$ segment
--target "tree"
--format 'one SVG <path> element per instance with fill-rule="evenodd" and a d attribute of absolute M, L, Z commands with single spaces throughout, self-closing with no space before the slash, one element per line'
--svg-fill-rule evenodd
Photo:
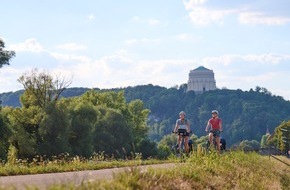
<path fill-rule="evenodd" d="M 58 102 L 53 102 L 48 104 L 45 109 L 45 114 L 40 123 L 39 124 L 39 128 L 38 132 L 40 138 L 38 144 L 38 150 L 41 155 L 46 155 L 50 157 L 52 156 L 59 155 L 62 153 L 69 152 L 70 154 L 69 137 L 70 123 L 66 106 Z"/>
<path fill-rule="evenodd" d="M 71 84 L 71 80 L 60 79 L 59 76 L 54 77 L 48 73 L 42 72 L 39 73 L 37 69 L 34 69 L 30 72 L 28 72 L 21 76 L 18 80 L 23 86 L 25 90 L 24 94 L 26 97 L 21 99 L 22 104 L 24 107 L 28 107 L 31 105 L 36 105 L 44 109 L 48 102 L 57 101 L 59 98 L 61 93 Z"/>
<path fill-rule="evenodd" d="M 2 108 L 0 106 L 0 159 L 4 160 L 7 156 L 7 150 L 9 146 L 9 142 L 8 141 L 10 137 L 12 134 L 12 130 L 10 126 L 9 125 L 7 115 L 7 111 L 8 113 L 9 108 Z M 2 110 L 4 109 L 4 111 Z"/>
<path fill-rule="evenodd" d="M 146 159 L 150 157 L 154 157 L 157 156 L 158 150 L 157 151 L 157 146 L 156 142 L 153 141 L 149 139 L 149 137 L 142 139 L 142 141 L 138 144 L 140 144 L 139 146 L 141 150 L 142 156 L 142 158 Z"/>
<path fill-rule="evenodd" d="M 10 121 L 12 124 L 14 132 L 11 141 L 12 143 L 18 150 L 20 157 L 31 157 L 38 153 L 50 155 L 54 155 L 65 151 L 69 151 L 68 146 L 68 131 L 69 123 L 65 108 L 65 106 L 56 104 L 59 98 L 62 91 L 71 83 L 64 80 L 59 80 L 59 78 L 54 79 L 51 75 L 43 72 L 39 74 L 36 68 L 30 72 L 32 73 L 26 73 L 17 80 L 23 84 L 25 90 L 23 94 L 20 98 L 23 107 L 14 109 L 11 113 Z"/>
<path fill-rule="evenodd" d="M 37 131 L 38 127 L 37 123 L 39 123 L 41 118 L 43 114 L 41 110 L 36 108 L 34 105 L 33 107 L 25 108 L 17 108 L 13 109 L 8 107 L 5 107 L 5 111 L 9 120 L 9 125 L 11 128 L 12 133 L 8 141 L 10 145 L 11 146 L 16 148 L 18 158 L 32 158 L 37 152 Z"/>
<path fill-rule="evenodd" d="M 9 63 L 11 58 L 15 57 L 15 52 L 13 51 L 4 50 L 5 46 L 5 45 L 4 41 L 0 38 L 0 68 L 4 65 L 9 65 Z"/>
<path fill-rule="evenodd" d="M 148 135 L 148 130 L 147 125 L 146 123 L 149 112 L 149 110 L 144 108 L 144 103 L 140 100 L 133 100 L 135 101 L 131 101 L 128 106 L 131 114 L 131 119 L 133 128 L 132 130 L 134 138 L 134 142 L 135 146 L 138 146 L 141 141 Z"/>
<path fill-rule="evenodd" d="M 147 137 L 148 130 L 146 122 L 148 116 L 149 110 L 144 108 L 144 103 L 140 100 L 134 100 L 127 104 L 124 95 L 124 91 L 114 92 L 98 92 L 94 90 L 90 90 L 83 95 L 79 100 L 84 102 L 91 106 L 94 106 L 100 113 L 96 123 L 95 134 L 96 134 L 95 139 L 96 144 L 95 149 L 96 152 L 100 151 L 104 151 L 110 154 L 114 153 L 118 154 L 124 150 L 131 149 L 133 153 L 138 152 L 142 152 L 142 144 L 143 140 Z M 120 136 L 116 136 L 118 135 L 114 133 L 119 130 Z M 112 127 L 114 131 L 109 131 L 107 130 Z M 123 133 L 125 135 L 120 135 Z"/>
<path fill-rule="evenodd" d="M 94 151 L 93 136 L 94 136 L 95 124 L 96 124 L 99 113 L 97 109 L 92 104 L 88 102 L 85 102 L 79 98 L 77 99 L 71 100 L 71 105 L 69 105 L 70 114 L 71 120 L 71 128 L 69 140 L 73 154 L 76 155 L 88 157 L 92 155 Z"/>
<path fill-rule="evenodd" d="M 261 143 L 259 144 L 261 144 L 261 148 L 264 148 L 268 146 L 269 144 L 269 140 L 271 137 L 271 135 L 270 134 L 267 134 L 263 135 L 261 139 Z"/>
<path fill-rule="evenodd" d="M 7 141 L 12 132 L 11 133 L 11 129 L 9 128 L 5 118 L 2 114 L 1 101 L 0 99 L 0 157 L 2 160 L 5 156 L 6 158 L 6 150 L 9 145 Z M 14 51 L 9 51 L 5 50 L 4 51 L 5 45 L 4 41 L 0 38 L 0 68 L 4 65 L 9 65 L 9 60 L 16 56 Z"/>
<path fill-rule="evenodd" d="M 273 142 L 274 140 L 277 144 L 277 148 L 283 152 L 288 151 L 290 150 L 290 120 L 286 122 L 282 122 L 275 130 L 275 131 Z"/>
<path fill-rule="evenodd" d="M 162 138 L 158 144 L 157 148 L 158 150 L 158 157 L 161 158 L 165 158 L 169 156 L 172 152 L 171 150 L 172 146 L 176 145 L 177 141 L 176 136 L 172 134 L 168 135 L 167 135 Z"/>
<path fill-rule="evenodd" d="M 132 129 L 124 116 L 120 112 L 120 111 L 110 108 L 101 108 L 100 106 L 99 110 L 101 114 L 101 118 L 97 121 L 95 128 L 95 134 L 94 138 L 95 146 L 95 152 L 98 152 L 103 151 L 107 154 L 110 155 L 114 154 L 118 157 L 120 156 L 119 154 L 125 150 L 126 150 L 126 152 L 130 149 L 133 139 L 132 133 Z"/>

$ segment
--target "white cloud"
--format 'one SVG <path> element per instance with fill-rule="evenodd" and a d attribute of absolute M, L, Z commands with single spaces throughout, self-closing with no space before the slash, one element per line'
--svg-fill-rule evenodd
<path fill-rule="evenodd" d="M 83 45 L 81 45 L 74 43 L 66 43 L 68 44 L 64 44 L 56 46 L 58 49 L 73 51 L 79 50 L 83 50 L 87 49 L 87 47 Z"/>
<path fill-rule="evenodd" d="M 214 71 L 217 82 L 218 88 L 226 87 L 230 89 L 237 89 L 248 90 L 257 86 L 265 87 L 274 94 L 278 94 L 286 98 L 289 97 L 289 91 L 284 89 L 276 84 L 277 79 L 284 80 L 288 76 L 287 72 L 279 71 L 276 66 L 275 57 L 281 57 L 283 58 L 278 60 L 281 62 L 286 59 L 290 59 L 288 55 L 275 55 L 271 54 L 259 55 L 226 55 L 219 57 L 204 58 L 203 60 L 183 60 L 179 59 L 175 60 L 168 60 L 164 59 L 158 60 L 136 60 L 131 58 L 125 50 L 120 50 L 113 55 L 104 57 L 100 59 L 83 63 L 76 64 L 71 67 L 59 67 L 54 69 L 53 71 L 59 73 L 67 78 L 74 76 L 72 86 L 80 87 L 87 87 L 91 88 L 95 87 L 102 88 L 111 88 L 133 86 L 145 84 L 151 84 L 169 87 L 186 83 L 188 79 L 188 75 L 190 70 L 202 65 Z M 269 65 L 273 68 L 271 71 L 264 72 L 242 73 L 240 72 L 249 72 L 252 68 L 260 68 L 262 63 L 261 63 L 256 60 L 267 60 Z M 244 65 L 241 67 L 237 67 L 237 64 L 241 64 L 241 59 Z M 269 62 L 265 57 L 272 57 Z M 220 64 L 225 61 L 228 64 Z"/>
<path fill-rule="evenodd" d="M 188 0 L 190 1 L 186 0 L 183 0 L 183 3 L 187 11 L 188 10 L 193 10 L 191 9 L 195 8 L 196 5 L 201 5 L 206 4 L 204 3 L 208 0 Z"/>
<path fill-rule="evenodd" d="M 159 24 L 163 23 L 159 20 L 155 18 L 148 19 L 144 19 L 143 17 L 143 19 L 138 16 L 134 16 L 130 19 L 137 23 L 142 23 L 147 24 L 151 26 L 161 25 Z M 165 25 L 166 25 L 166 23 L 162 24 Z"/>
<path fill-rule="evenodd" d="M 129 39 L 125 40 L 125 43 L 129 45 L 132 45 L 137 43 L 139 41 L 136 39 Z"/>
<path fill-rule="evenodd" d="M 148 21 L 149 25 L 159 25 L 160 23 L 160 21 L 156 19 L 151 19 Z"/>
<path fill-rule="evenodd" d="M 206 8 L 203 4 L 207 1 L 203 0 L 190 0 L 189 2 L 185 1 L 183 1 L 184 5 L 186 9 L 189 13 L 189 18 L 192 23 L 196 25 L 203 26 L 207 25 L 211 23 L 217 23 L 222 24 L 225 17 L 225 16 L 239 12 L 239 10 L 232 9 L 224 10 L 215 10 Z"/>
<path fill-rule="evenodd" d="M 183 2 L 186 10 L 189 12 L 189 17 L 191 22 L 196 25 L 203 26 L 213 23 L 217 23 L 221 24 L 226 16 L 234 14 L 237 14 L 238 20 L 241 24 L 264 25 L 285 25 L 289 23 L 290 23 L 290 18 L 288 17 L 274 16 L 269 16 L 264 13 L 260 12 L 246 12 L 245 13 L 243 9 L 234 9 L 218 10 L 210 9 L 208 8 L 204 5 L 206 1 L 204 0 L 194 0 L 186 1 L 184 0 Z"/>
<path fill-rule="evenodd" d="M 156 44 L 160 43 L 161 40 L 157 38 L 155 39 L 150 38 L 152 39 L 149 38 L 142 38 L 140 41 L 144 44 Z"/>
<path fill-rule="evenodd" d="M 275 54 L 269 53 L 271 54 L 263 54 L 257 55 L 251 54 L 253 55 L 247 55 L 242 58 L 246 61 L 252 62 L 256 62 L 264 64 L 268 64 L 269 63 L 275 65 L 276 65 L 280 63 L 285 60 L 290 60 L 290 55 L 282 54 Z"/>
<path fill-rule="evenodd" d="M 33 39 L 28 39 L 23 42 L 24 43 L 15 44 L 11 44 L 9 47 L 9 49 L 12 49 L 17 52 L 33 52 L 38 53 L 44 51 L 43 47 L 41 45 L 37 40 L 32 38 Z"/>
<path fill-rule="evenodd" d="M 175 38 L 180 41 L 185 42 L 196 43 L 202 40 L 203 38 L 200 36 L 194 36 L 188 33 L 182 33 L 177 35 L 176 34 Z"/>
<path fill-rule="evenodd" d="M 236 64 L 242 61 L 250 63 L 269 64 L 276 65 L 286 60 L 290 60 L 290 55 L 288 54 L 276 54 L 270 53 L 268 54 L 249 54 L 245 55 L 231 54 L 224 55 L 216 57 L 207 57 L 202 60 L 202 61 L 205 65 L 209 65 L 215 63 L 221 64 L 221 65 L 225 66 L 229 66 L 232 64 Z"/>
<path fill-rule="evenodd" d="M 49 54 L 54 58 L 60 61 L 74 61 L 83 63 L 90 62 L 90 58 L 85 56 L 70 54 L 65 54 L 50 52 Z"/>
<path fill-rule="evenodd" d="M 74 78 L 72 85 L 75 86 L 89 87 L 108 88 L 122 87 L 133 86 L 141 84 L 154 84 L 162 86 L 170 87 L 175 84 L 184 84 L 187 80 L 189 70 L 192 65 L 192 60 L 154 60 L 156 61 L 148 60 L 136 60 L 131 58 L 125 50 L 119 50 L 114 55 L 102 57 L 101 59 L 83 63 L 75 64 L 71 67 L 59 67 L 54 69 L 54 72 L 65 74 L 68 77 L 73 74 Z M 179 75 L 183 77 L 175 77 Z M 173 80 L 174 84 L 172 84 Z"/>
<path fill-rule="evenodd" d="M 231 73 L 226 69 L 218 68 L 214 68 L 215 76 L 217 82 L 217 86 L 220 88 L 225 87 L 229 89 L 241 89 L 245 91 L 249 91 L 247 90 L 253 89 L 257 86 L 264 87 L 268 89 L 273 95 L 276 95 L 283 96 L 285 99 L 290 100 L 290 90 L 287 88 L 285 88 L 285 80 L 289 80 L 288 74 L 287 72 L 283 72 L 277 71 L 273 68 L 271 72 L 267 72 L 253 75 L 240 75 L 236 73 L 241 71 L 239 70 L 235 70 L 237 71 Z"/>
<path fill-rule="evenodd" d="M 184 40 L 190 40 L 194 38 L 189 34 L 187 33 L 182 33 L 182 34 L 177 35 L 177 39 Z"/>
<path fill-rule="evenodd" d="M 266 25 L 284 25 L 290 23 L 290 18 L 286 17 L 268 16 L 265 15 L 265 14 L 258 12 L 242 12 L 244 13 L 240 13 L 238 19 L 240 23 L 245 24 L 251 24 L 255 25 L 259 24 Z"/>
<path fill-rule="evenodd" d="M 140 22 L 141 20 L 141 18 L 137 16 L 133 16 L 132 19 L 132 20 L 136 22 Z"/>
<path fill-rule="evenodd" d="M 157 38 L 155 39 L 151 38 L 153 39 L 147 38 L 143 38 L 139 39 L 129 39 L 125 40 L 125 43 L 128 45 L 144 44 L 149 45 L 153 45 L 160 44 L 161 40 L 162 39 Z"/>
<path fill-rule="evenodd" d="M 95 18 L 94 14 L 91 14 L 87 17 L 90 21 L 95 20 Z"/>
<path fill-rule="evenodd" d="M 216 57 L 206 57 L 202 59 L 203 64 L 207 66 L 208 65 L 210 65 L 214 63 L 224 66 L 228 66 L 233 63 L 235 63 L 236 60 L 241 58 L 240 55 L 232 54 L 227 54 L 229 55 L 225 55 Z"/>
<path fill-rule="evenodd" d="M 269 73 L 265 73 L 253 76 L 239 77 L 238 77 L 240 81 L 246 82 L 249 83 L 253 83 L 251 82 L 255 81 L 255 83 L 260 84 L 264 83 L 265 81 L 269 81 L 275 78 L 276 77 L 280 76 L 279 75 L 273 72 L 267 72 Z"/>

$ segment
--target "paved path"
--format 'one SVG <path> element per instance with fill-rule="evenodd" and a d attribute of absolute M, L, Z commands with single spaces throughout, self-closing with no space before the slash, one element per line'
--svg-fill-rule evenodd
<path fill-rule="evenodd" d="M 133 167 L 125 167 L 123 168 L 117 168 L 97 170 L 91 170 L 72 172 L 55 173 L 45 174 L 26 175 L 10 176 L 6 176 L 0 177 L 0 187 L 4 188 L 4 189 L 8 188 L 8 189 L 13 187 L 18 190 L 24 190 L 28 187 L 36 187 L 42 190 L 46 189 L 49 185 L 56 184 L 73 183 L 77 185 L 83 182 L 92 180 L 105 179 L 112 179 L 115 173 L 123 172 L 132 168 Z M 137 166 L 141 171 L 145 171 L 149 168 L 170 168 L 175 167 L 175 163 L 170 163 L 166 164 L 161 164 L 142 166 Z"/>

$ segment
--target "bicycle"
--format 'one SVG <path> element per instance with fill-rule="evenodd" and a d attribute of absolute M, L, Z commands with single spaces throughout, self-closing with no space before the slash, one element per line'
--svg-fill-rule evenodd
<path fill-rule="evenodd" d="M 175 152 L 175 153 L 179 153 L 177 152 L 181 153 L 186 152 L 185 149 L 185 137 L 187 132 L 182 130 L 179 130 L 176 132 L 173 131 L 171 132 L 179 135 L 182 137 L 181 142 L 181 149 L 179 149 L 179 145 L 177 142 L 176 144 L 172 146 L 171 150 Z M 188 153 L 192 151 L 193 151 L 193 142 L 190 138 L 188 141 Z M 188 133 L 192 133 L 191 131 Z"/>
<path fill-rule="evenodd" d="M 226 149 L 226 143 L 225 139 L 221 137 L 220 140 L 220 141 L 219 145 L 218 145 L 216 141 L 217 135 L 218 135 L 222 132 L 224 131 L 216 130 L 218 131 L 210 130 L 209 133 L 213 133 L 212 144 L 213 144 L 213 148 L 216 150 L 217 150 L 217 146 L 221 146 L 220 147 L 220 149 L 221 151 Z M 209 140 L 208 139 L 207 142 L 206 148 L 209 152 L 211 147 L 211 144 Z"/>

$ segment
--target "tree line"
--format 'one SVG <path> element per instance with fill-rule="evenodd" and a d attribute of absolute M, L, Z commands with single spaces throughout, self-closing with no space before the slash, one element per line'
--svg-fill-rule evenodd
<path fill-rule="evenodd" d="M 223 121 L 223 127 L 224 131 L 222 134 L 230 145 L 246 140 L 253 140 L 260 141 L 262 136 L 268 131 L 273 135 L 276 129 L 282 122 L 286 122 L 290 120 L 290 101 L 287 101 L 280 96 L 273 95 L 265 88 L 257 86 L 249 91 L 222 89 L 204 92 L 203 94 L 196 94 L 192 91 L 186 92 L 186 83 L 176 88 L 166 88 L 158 86 L 148 85 L 144 85 L 133 87 L 129 87 L 122 89 L 113 89 L 116 90 L 124 90 L 127 101 L 135 99 L 141 99 L 144 103 L 145 107 L 150 110 L 148 125 L 149 129 L 150 138 L 157 141 L 163 138 L 163 136 L 169 134 L 173 128 L 179 112 L 182 110 L 187 113 L 187 117 L 191 122 L 191 128 L 194 134 L 199 137 L 206 135 L 204 130 L 207 122 L 211 115 L 211 110 L 218 110 Z"/>
<path fill-rule="evenodd" d="M 69 113 L 69 122 L 72 126 L 68 127 L 69 130 L 78 129 L 80 134 L 83 129 L 88 142 L 96 143 L 101 139 L 111 147 L 109 152 L 105 145 L 92 145 L 86 147 L 96 147 L 89 149 L 88 153 L 83 155 L 88 155 L 95 151 L 105 151 L 111 155 L 114 151 L 120 152 L 131 151 L 134 147 L 147 156 L 155 156 L 160 153 L 157 145 L 161 144 L 165 142 L 167 151 L 175 142 L 175 137 L 171 132 L 174 126 L 179 112 L 183 109 L 187 114 L 187 118 L 191 121 L 192 137 L 197 142 L 204 143 L 206 140 L 205 126 L 207 121 L 211 115 L 211 110 L 215 109 L 219 110 L 223 123 L 223 127 L 224 131 L 221 136 L 226 139 L 228 147 L 234 146 L 249 147 L 256 149 L 270 142 L 276 147 L 284 148 L 280 150 L 285 150 L 289 149 L 289 143 L 283 142 L 282 133 L 276 130 L 281 124 L 286 123 L 286 129 L 289 124 L 290 103 L 279 96 L 272 95 L 267 89 L 261 87 L 257 87 L 248 91 L 221 89 L 205 92 L 202 94 L 196 94 L 193 92 L 186 92 L 186 85 L 184 84 L 177 88 L 166 88 L 149 84 L 132 87 L 111 89 L 107 90 L 80 88 L 66 88 L 58 97 L 57 105 L 62 104 L 61 108 L 69 107 L 63 113 Z M 125 118 L 142 123 L 142 131 L 133 135 L 136 139 L 143 139 L 138 141 L 125 142 L 125 145 L 118 149 L 113 150 L 110 143 L 113 142 L 121 144 L 123 140 L 113 140 L 118 138 L 114 136 L 110 139 L 109 133 L 104 131 L 106 138 L 102 135 L 102 130 L 106 130 L 106 127 L 93 128 L 94 124 L 79 127 L 85 122 L 80 119 L 74 119 L 76 117 L 71 110 L 80 103 L 83 98 L 88 96 L 88 94 L 98 94 L 97 96 L 103 96 L 108 98 L 101 98 L 103 103 L 102 107 L 119 110 L 118 112 L 123 115 L 129 111 L 122 111 L 120 113 L 120 108 L 125 107 L 137 102 L 140 106 L 139 110 L 144 110 L 145 115 L 128 114 Z M 132 122 L 124 122 L 119 117 L 114 119 L 115 123 L 121 122 L 121 124 L 115 124 L 121 127 L 135 129 L 127 124 Z M 26 100 L 27 89 L 21 97 L 22 106 L 17 108 L 9 108 L 12 109 L 24 109 Z M 81 144 L 71 136 L 69 139 L 69 147 L 74 144 L 75 148 Z M 92 123 L 97 122 L 100 126 L 105 124 L 99 120 L 105 116 L 96 117 L 91 119 Z M 100 131 L 94 135 L 88 128 Z M 76 151 L 78 148 L 72 149 L 68 150 L 73 150 L 74 154 L 80 154 L 81 152 Z M 119 94 L 119 99 L 113 97 L 109 98 L 113 94 Z M 55 112 L 55 115 L 50 115 L 52 121 L 54 116 L 61 116 Z M 123 102 L 123 106 L 113 104 Z M 87 102 L 83 107 L 92 105 Z M 52 123 L 51 125 L 58 129 L 57 125 Z M 92 141 L 92 137 L 99 140 Z M 91 102 L 95 106 L 95 100 Z M 68 132 L 72 135 L 76 132 Z M 88 150 L 83 148 L 79 148 L 80 150 Z M 139 126 L 137 122 L 134 126 Z M 266 134 L 267 130 L 271 134 Z M 113 121 L 110 118 L 109 123 Z M 149 153 L 147 150 L 153 150 Z"/>

